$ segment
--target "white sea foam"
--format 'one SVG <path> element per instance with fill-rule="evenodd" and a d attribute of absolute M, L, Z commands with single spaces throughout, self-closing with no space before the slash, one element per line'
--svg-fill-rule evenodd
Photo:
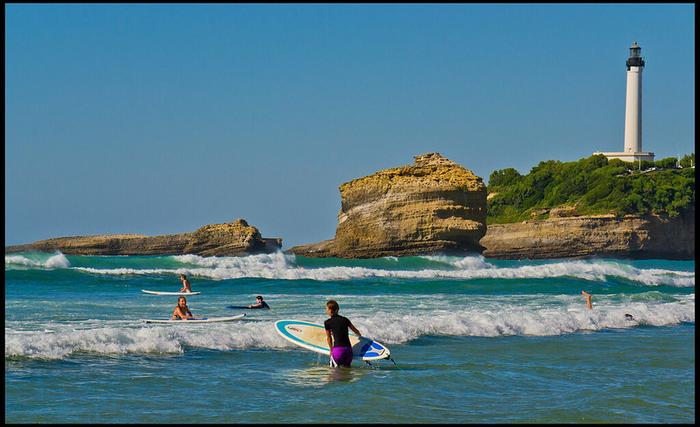
<path fill-rule="evenodd" d="M 609 328 L 632 328 L 641 325 L 666 326 L 695 321 L 695 295 L 675 295 L 672 302 L 617 300 L 605 295 L 596 295 L 593 311 L 586 309 L 579 296 L 563 295 L 481 297 L 464 299 L 463 304 L 444 305 L 439 296 L 432 306 L 421 310 L 409 309 L 421 297 L 415 296 L 405 297 L 395 305 L 382 306 L 381 310 L 366 308 L 350 308 L 345 304 L 346 312 L 363 334 L 390 345 L 402 344 L 424 336 L 468 336 L 491 337 L 519 335 L 524 336 L 554 336 L 584 331 L 596 331 Z M 48 325 L 36 325 L 37 332 L 23 330 L 27 325 L 14 328 L 12 321 L 5 331 L 5 357 L 21 357 L 55 359 L 65 358 L 77 353 L 90 353 L 108 355 L 141 354 L 180 354 L 189 347 L 227 351 L 255 348 L 266 349 L 291 349 L 295 347 L 280 337 L 274 329 L 273 321 L 240 322 L 204 325 L 146 325 L 136 321 L 91 321 L 70 324 L 50 324 L 52 333 L 45 332 Z M 296 318 L 321 323 L 325 318 L 314 308 L 311 315 L 295 314 Z M 631 314 L 635 320 L 627 320 L 624 314 Z M 342 298 L 346 303 L 353 298 Z M 449 295 L 446 300 L 455 299 Z"/>
<path fill-rule="evenodd" d="M 114 326 L 98 327 L 91 329 L 66 329 L 50 334 L 43 332 L 29 333 L 25 330 L 21 333 L 5 332 L 5 357 L 24 357 L 50 359 L 61 359 L 76 353 L 90 353 L 108 355 L 143 354 L 176 354 L 183 353 L 186 347 L 191 347 L 221 350 L 230 350 L 250 348 L 281 348 L 287 345 L 273 330 L 270 322 L 265 329 L 260 323 L 252 323 L 238 324 L 233 327 L 218 325 L 206 325 L 128 326 L 118 327 Z"/>
<path fill-rule="evenodd" d="M 497 267 L 487 262 L 481 257 L 450 258 L 446 257 L 425 257 L 428 259 L 453 265 L 454 269 L 394 270 L 340 266 L 313 268 L 305 268 L 296 265 L 294 256 L 279 253 L 265 254 L 242 257 L 203 257 L 195 255 L 185 255 L 172 257 L 183 264 L 183 268 L 171 269 L 138 269 L 130 268 L 100 269 L 81 267 L 75 269 L 96 274 L 118 275 L 186 274 L 219 280 L 245 278 L 258 278 L 292 280 L 306 279 L 322 281 L 373 278 L 432 279 L 536 279 L 568 276 L 597 281 L 605 281 L 607 277 L 617 277 L 651 286 L 664 285 L 683 287 L 693 287 L 695 283 L 695 272 L 637 268 L 626 264 L 608 261 L 563 261 L 544 264 L 513 267 Z"/>
<path fill-rule="evenodd" d="M 427 335 L 481 336 L 488 337 L 517 335 L 534 336 L 552 336 L 567 334 L 585 330 L 594 331 L 611 328 L 627 328 L 643 325 L 661 326 L 676 325 L 682 322 L 695 322 L 694 295 L 679 297 L 679 302 L 667 303 L 596 303 L 592 311 L 583 307 L 578 297 L 561 297 L 571 299 L 571 303 L 563 306 L 544 306 L 536 308 L 514 304 L 468 308 L 463 310 L 446 310 L 439 314 L 427 312 L 414 313 L 384 313 L 380 316 L 354 318 L 353 321 L 361 330 L 372 331 L 373 338 L 388 343 L 402 343 Z M 635 320 L 627 320 L 625 314 L 631 314 Z"/>
<path fill-rule="evenodd" d="M 421 256 L 420 258 L 449 265 L 461 269 L 472 269 L 495 268 L 493 264 L 488 263 L 483 256 L 479 255 L 479 256 L 454 257 L 452 256 Z"/>
<path fill-rule="evenodd" d="M 62 253 L 58 252 L 47 257 L 46 255 L 37 256 L 36 258 L 19 255 L 5 255 L 5 262 L 6 268 L 14 266 L 36 267 L 49 269 L 62 268 L 66 268 L 70 267 L 70 262 Z"/>

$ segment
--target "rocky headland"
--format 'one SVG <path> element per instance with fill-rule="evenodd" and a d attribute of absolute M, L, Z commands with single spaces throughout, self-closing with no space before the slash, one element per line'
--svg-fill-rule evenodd
<path fill-rule="evenodd" d="M 577 214 L 577 203 L 527 211 L 532 219 L 486 225 L 486 214 L 497 192 L 487 192 L 481 179 L 468 170 L 436 153 L 415 156 L 414 165 L 388 169 L 340 185 L 341 203 L 335 239 L 293 247 L 287 252 L 310 257 L 364 258 L 429 254 L 453 254 L 480 252 L 486 257 L 508 259 L 579 258 L 585 257 L 695 259 L 694 227 L 695 223 L 694 194 L 689 205 L 680 209 L 679 214 Z M 657 180 L 650 185 L 668 185 L 662 179 L 678 179 L 679 173 L 670 171 L 664 173 L 673 175 L 669 178 L 660 175 L 623 178 L 617 170 L 615 178 L 626 179 L 627 190 L 620 197 L 635 197 L 634 186 L 635 179 Z M 573 168 L 589 165 L 591 170 L 607 166 L 607 160 L 592 158 L 566 164 Z M 679 197 L 684 197 L 687 183 L 673 181 Z M 542 167 L 557 166 L 556 162 L 543 162 Z M 523 193 L 532 189 L 527 185 Z M 655 196 L 651 193 L 644 196 L 650 198 Z"/>
<path fill-rule="evenodd" d="M 479 252 L 483 249 L 478 242 L 486 234 L 486 189 L 482 179 L 463 167 L 437 153 L 415 156 L 413 165 L 381 170 L 371 175 L 349 181 L 340 185 L 341 204 L 335 238 L 317 243 L 292 247 L 287 251 L 295 254 L 314 257 L 367 258 L 387 256 L 404 256 L 437 253 L 456 253 Z"/>
<path fill-rule="evenodd" d="M 27 251 L 52 252 L 58 250 L 65 254 L 82 255 L 170 255 L 193 254 L 203 256 L 241 256 L 258 253 L 269 253 L 281 249 L 282 241 L 278 238 L 263 238 L 257 228 L 249 225 L 244 219 L 238 219 L 228 223 L 206 225 L 193 232 L 155 236 L 148 236 L 136 234 L 116 234 L 54 238 L 23 245 L 9 246 L 5 248 L 5 253 Z"/>
<path fill-rule="evenodd" d="M 552 209 L 549 213 L 549 218 L 542 220 L 531 220 L 515 223 L 488 225 L 487 233 L 479 242 L 486 248 L 482 254 L 486 257 L 508 259 L 566 258 L 589 257 L 685 259 L 694 259 L 695 255 L 694 227 L 695 223 L 695 208 L 683 211 L 680 215 L 673 217 L 665 215 L 600 215 L 578 216 L 570 209 Z"/>

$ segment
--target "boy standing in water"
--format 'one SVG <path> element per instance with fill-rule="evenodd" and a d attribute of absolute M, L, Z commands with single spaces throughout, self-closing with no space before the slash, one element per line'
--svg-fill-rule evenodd
<path fill-rule="evenodd" d="M 583 290 L 582 289 L 581 293 L 586 299 L 586 305 L 589 310 L 592 310 L 592 305 L 591 301 L 592 295 L 589 293 Z"/>
<path fill-rule="evenodd" d="M 331 317 L 324 322 L 328 345 L 331 350 L 331 364 L 335 363 L 335 365 L 349 367 L 352 361 L 353 355 L 352 347 L 349 338 L 348 328 L 359 336 L 361 335 L 358 329 L 352 324 L 350 320 L 338 314 L 339 306 L 335 300 L 329 300 L 326 304 L 326 313 Z"/>

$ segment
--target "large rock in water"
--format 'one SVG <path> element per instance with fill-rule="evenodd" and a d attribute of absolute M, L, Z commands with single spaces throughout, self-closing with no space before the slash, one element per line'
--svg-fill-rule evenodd
<path fill-rule="evenodd" d="M 249 225 L 244 219 L 238 219 L 230 223 L 206 225 L 193 232 L 149 237 L 136 234 L 123 234 L 65 237 L 43 240 L 25 245 L 10 246 L 5 248 L 6 253 L 33 250 L 45 252 L 52 252 L 58 250 L 65 254 L 86 255 L 169 255 L 194 254 L 204 256 L 238 256 L 259 253 L 268 253 L 281 249 L 281 239 L 268 239 L 262 238 L 258 229 Z"/>
<path fill-rule="evenodd" d="M 550 215 L 550 219 L 527 221 L 516 223 L 488 225 L 488 231 L 480 243 L 485 247 L 484 256 L 494 258 L 520 259 L 586 257 L 596 256 L 626 258 L 695 259 L 694 227 L 695 223 L 695 212 L 694 207 L 675 217 L 656 215 L 627 215 L 620 217 L 613 215 L 568 216 Z"/>
<path fill-rule="evenodd" d="M 338 215 L 338 224 L 334 239 L 314 244 L 297 246 L 288 250 L 294 254 L 315 257 L 368 258 L 387 256 L 400 256 L 439 253 L 463 253 L 483 250 L 478 242 L 486 232 L 486 189 L 482 179 L 463 167 L 437 153 L 416 156 L 414 165 L 382 170 L 371 175 L 344 183 L 340 186 L 341 200 L 341 210 Z"/>

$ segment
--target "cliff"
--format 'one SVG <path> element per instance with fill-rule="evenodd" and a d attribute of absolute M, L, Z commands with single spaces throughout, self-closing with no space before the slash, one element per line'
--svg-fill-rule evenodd
<path fill-rule="evenodd" d="M 522 259 L 580 257 L 600 256 L 605 257 L 679 259 L 694 259 L 695 255 L 694 229 L 695 221 L 694 207 L 683 211 L 678 216 L 672 217 L 665 215 L 627 215 L 623 216 L 603 215 L 576 216 L 570 210 L 552 209 L 547 220 L 530 220 L 517 223 L 501 224 L 490 224 L 486 234 L 479 243 L 485 247 L 483 256 L 495 258 Z"/>
<path fill-rule="evenodd" d="M 483 250 L 478 242 L 486 233 L 486 188 L 481 179 L 468 170 L 435 152 L 417 156 L 413 165 L 382 170 L 371 175 L 346 182 L 339 187 L 341 198 L 341 209 L 338 215 L 338 223 L 334 239 L 313 244 L 296 246 L 287 251 L 300 255 L 317 257 L 368 258 L 387 256 L 402 256 L 435 253 L 459 253 Z"/>
<path fill-rule="evenodd" d="M 136 234 L 120 234 L 53 238 L 23 245 L 5 247 L 5 253 L 33 250 L 47 252 L 58 250 L 65 254 L 86 255 L 160 255 L 193 254 L 204 256 L 237 256 L 258 253 L 268 253 L 281 249 L 281 239 L 268 239 L 262 238 L 257 228 L 250 226 L 244 219 L 238 219 L 230 223 L 206 225 L 193 232 L 149 237 Z"/>

